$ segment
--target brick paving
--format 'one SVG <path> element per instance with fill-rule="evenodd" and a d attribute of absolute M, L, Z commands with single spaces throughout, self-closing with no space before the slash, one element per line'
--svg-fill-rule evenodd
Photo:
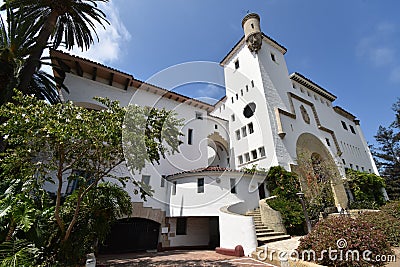
<path fill-rule="evenodd" d="M 155 266 L 164 267 L 187 267 L 192 266 L 229 267 L 243 267 L 247 266 L 266 267 L 275 267 L 275 266 L 258 261 L 251 258 L 245 257 L 240 258 L 218 254 L 214 251 L 208 250 L 200 250 L 195 251 L 191 250 L 178 250 L 174 251 L 139 253 L 104 255 L 99 255 L 98 257 L 96 266 L 101 267 L 109 267 L 113 266 L 118 267 L 129 267 L 133 266 L 144 267 L 151 267 Z"/>

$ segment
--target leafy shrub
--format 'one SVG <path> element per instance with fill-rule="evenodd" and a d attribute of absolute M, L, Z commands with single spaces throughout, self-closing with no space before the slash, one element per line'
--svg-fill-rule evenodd
<path fill-rule="evenodd" d="M 304 216 L 301 205 L 298 200 L 287 199 L 282 197 L 276 197 L 278 198 L 268 200 L 267 203 L 271 208 L 281 213 L 284 226 L 289 234 L 304 234 L 303 224 L 304 220 Z"/>
<path fill-rule="evenodd" d="M 303 255 L 303 260 L 314 260 L 319 264 L 330 266 L 347 266 L 351 267 L 370 266 L 383 266 L 385 262 L 380 262 L 374 261 L 376 255 L 391 255 L 392 253 L 389 245 L 386 240 L 384 233 L 372 224 L 362 220 L 353 219 L 346 216 L 337 216 L 321 221 L 316 225 L 312 232 L 300 240 L 300 244 L 297 250 L 300 256 Z M 303 253 L 310 250 L 315 251 L 315 259 L 308 257 L 309 253 Z M 363 256 L 363 252 L 368 250 L 371 251 L 371 255 L 367 255 L 370 260 Z M 358 260 L 356 256 L 352 257 L 354 251 L 359 251 L 359 256 Z M 330 256 L 329 249 L 337 251 Z M 335 254 L 337 258 L 334 258 Z"/>
<path fill-rule="evenodd" d="M 379 204 L 374 201 L 366 200 L 362 200 L 360 201 L 353 201 L 349 203 L 349 208 L 352 209 L 371 209 L 375 210 L 379 209 Z"/>
<path fill-rule="evenodd" d="M 372 202 L 374 201 L 380 206 L 386 203 L 381 189 L 385 187 L 385 183 L 383 178 L 372 173 L 368 173 L 347 169 L 346 172 L 346 176 L 348 179 L 348 183 L 351 190 L 354 195 L 356 201 L 368 201 Z"/>
<path fill-rule="evenodd" d="M 400 201 L 392 201 L 388 202 L 383 206 L 381 208 L 382 211 L 398 219 L 400 219 Z"/>
<path fill-rule="evenodd" d="M 387 240 L 391 246 L 400 246 L 400 220 L 385 212 L 379 211 L 381 212 L 367 212 L 362 214 L 359 219 L 374 225 L 378 229 L 382 231 L 385 235 Z"/>
<path fill-rule="evenodd" d="M 268 204 L 271 208 L 280 212 L 282 216 L 283 222 L 286 229 L 289 234 L 304 234 L 303 223 L 304 225 L 304 217 L 299 198 L 296 194 L 300 191 L 300 186 L 297 175 L 287 171 L 280 166 L 275 166 L 270 168 L 266 177 L 267 185 L 270 194 L 278 197 L 272 200 L 268 200 Z"/>
<path fill-rule="evenodd" d="M 266 177 L 267 185 L 269 192 L 273 195 L 284 197 L 288 199 L 298 199 L 296 193 L 301 192 L 299 181 L 297 175 L 293 173 L 286 171 L 283 167 L 279 166 L 275 166 L 270 168 Z"/>

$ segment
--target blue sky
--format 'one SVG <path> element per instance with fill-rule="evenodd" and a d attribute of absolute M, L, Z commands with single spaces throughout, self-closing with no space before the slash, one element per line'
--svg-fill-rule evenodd
<path fill-rule="evenodd" d="M 288 49 L 286 57 L 289 73 L 300 72 L 338 97 L 334 104 L 341 106 L 361 119 L 361 126 L 368 142 L 374 143 L 373 137 L 380 125 L 388 125 L 395 117 L 390 107 L 400 95 L 400 0 L 338 0 L 334 1 L 320 0 L 200 0 L 113 0 L 103 8 L 109 17 L 111 24 L 106 31 L 99 31 L 100 42 L 90 50 L 80 55 L 132 74 L 135 78 L 146 80 L 156 73 L 168 67 L 184 62 L 203 61 L 219 62 L 243 35 L 241 21 L 248 11 L 258 13 L 261 17 L 261 26 L 263 31 Z M 199 86 L 177 88 L 185 95 L 196 97 L 209 93 L 211 97 L 218 98 L 224 94 L 222 89 Z"/>

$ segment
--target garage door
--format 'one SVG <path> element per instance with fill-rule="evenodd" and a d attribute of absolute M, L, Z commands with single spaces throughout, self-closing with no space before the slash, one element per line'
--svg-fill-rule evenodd
<path fill-rule="evenodd" d="M 111 231 L 104 245 L 101 250 L 101 252 L 106 253 L 118 253 L 125 252 L 142 251 L 149 250 L 157 248 L 159 234 L 160 224 L 156 222 L 147 219 L 139 218 L 128 218 L 119 220 L 112 226 Z"/>

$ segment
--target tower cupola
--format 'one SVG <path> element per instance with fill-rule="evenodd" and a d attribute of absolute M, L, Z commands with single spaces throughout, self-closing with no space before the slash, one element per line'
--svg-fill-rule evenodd
<path fill-rule="evenodd" d="M 259 15 L 254 13 L 250 13 L 245 16 L 242 21 L 242 27 L 244 31 L 245 36 L 245 40 L 250 51 L 253 52 L 257 53 L 260 48 L 261 48 L 262 42 L 262 34 L 260 28 L 260 19 Z"/>

